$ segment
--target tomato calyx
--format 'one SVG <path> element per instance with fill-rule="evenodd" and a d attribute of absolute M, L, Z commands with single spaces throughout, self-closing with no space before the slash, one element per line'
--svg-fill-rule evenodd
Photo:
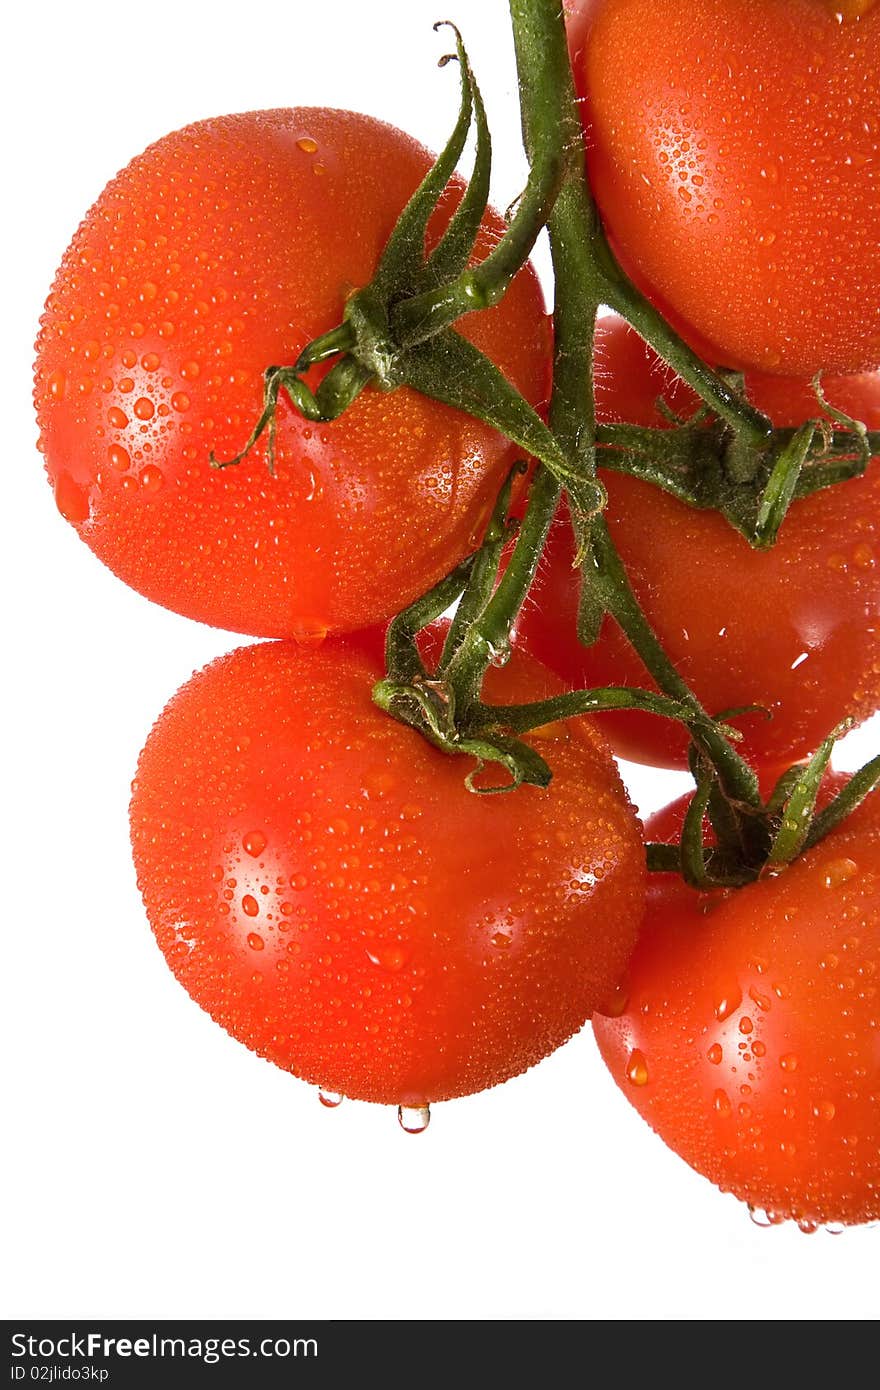
<path fill-rule="evenodd" d="M 527 186 L 505 235 L 480 263 L 470 264 L 481 222 L 487 208 L 491 162 L 491 141 L 481 95 L 457 27 L 444 23 L 455 35 L 456 52 L 440 59 L 441 66 L 457 60 L 461 75 L 460 111 L 449 141 L 400 215 L 371 282 L 348 296 L 340 325 L 309 343 L 293 365 L 269 365 L 264 374 L 263 409 L 241 452 L 224 461 L 211 455 L 212 466 L 223 469 L 240 463 L 267 431 L 269 468 L 273 469 L 277 409 L 282 392 L 301 415 L 317 423 L 338 419 L 367 386 L 389 392 L 403 385 L 479 419 L 543 462 L 570 494 L 577 513 L 589 516 L 599 511 L 608 499 L 594 472 L 572 457 L 496 365 L 450 326 L 464 315 L 497 305 L 526 261 L 551 212 L 567 171 L 569 157 L 557 141 L 533 166 Z M 477 130 L 474 169 L 454 214 L 439 243 L 426 253 L 430 222 L 445 194 L 472 126 Z M 312 374 L 317 367 L 327 368 L 319 380 Z"/>
<path fill-rule="evenodd" d="M 702 406 L 689 419 L 671 418 L 671 429 L 612 423 L 596 427 L 599 466 L 627 473 L 658 486 L 691 507 L 718 511 L 755 549 L 765 549 L 774 544 L 791 503 L 821 489 L 863 475 L 874 453 L 880 452 L 880 436 L 826 401 L 818 377 L 812 384 L 818 407 L 817 416 L 795 429 L 776 429 L 759 446 Z M 742 392 L 742 376 L 730 374 L 732 383 Z"/>
<path fill-rule="evenodd" d="M 688 885 L 701 892 L 722 888 L 739 888 L 780 871 L 818 843 L 840 824 L 880 785 L 880 754 L 859 769 L 824 807 L 818 810 L 818 799 L 836 741 L 851 729 L 851 721 L 845 721 L 829 735 L 809 760 L 786 770 L 777 780 L 766 800 L 756 805 L 740 804 L 725 794 L 714 769 L 694 750 L 690 765 L 697 786 L 686 809 L 678 844 L 648 842 L 646 848 L 648 868 L 653 872 L 679 874 Z"/>
<path fill-rule="evenodd" d="M 520 736 L 560 721 L 613 709 L 636 709 L 683 722 L 694 722 L 694 711 L 685 704 L 647 690 L 621 686 L 579 690 L 524 704 L 492 705 L 481 698 L 482 679 L 488 667 L 505 665 L 511 650 L 511 632 L 519 606 L 517 599 L 522 579 L 516 568 L 516 552 L 499 582 L 506 547 L 517 531 L 522 568 L 536 563 L 540 548 L 531 543 L 529 510 L 522 528 L 509 514 L 511 490 L 519 465 L 512 470 L 498 496 L 482 545 L 429 593 L 392 621 L 386 637 L 387 676 L 374 688 L 374 701 L 394 718 L 413 727 L 443 752 L 474 757 L 478 766 L 464 779 L 469 790 L 480 794 L 512 791 L 524 783 L 546 788 L 553 774 L 542 756 Z M 428 631 L 453 604 L 457 605 L 440 650 L 431 660 L 433 641 L 419 643 L 419 635 Z M 486 763 L 497 763 L 509 773 L 508 782 L 489 785 L 476 780 Z M 716 723 L 703 715 L 698 722 L 713 730 Z"/>

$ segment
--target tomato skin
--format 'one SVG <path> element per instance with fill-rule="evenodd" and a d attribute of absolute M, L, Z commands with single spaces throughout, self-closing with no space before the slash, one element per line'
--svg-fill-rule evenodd
<path fill-rule="evenodd" d="M 467 760 L 447 757 L 373 706 L 369 690 L 382 669 L 373 639 L 348 638 L 308 652 L 289 642 L 245 647 L 212 663 L 179 691 L 159 718 L 141 755 L 130 809 L 134 860 L 149 919 L 170 967 L 193 998 L 234 1036 L 273 1063 L 333 1092 L 374 1102 L 415 1105 L 478 1091 L 525 1070 L 570 1037 L 617 982 L 636 938 L 645 894 L 640 830 L 604 741 L 586 721 L 548 728 L 536 744 L 555 767 L 552 788 L 481 797 L 466 791 Z M 559 687 L 536 663 L 515 656 L 504 673 L 492 674 L 497 699 L 542 698 Z"/>
<path fill-rule="evenodd" d="M 880 706 L 880 469 L 875 459 L 866 474 L 794 502 L 772 550 L 758 553 L 716 513 L 693 509 L 651 485 L 607 469 L 601 473 L 609 494 L 607 521 L 637 595 L 668 655 L 710 713 L 755 703 L 772 713 L 740 715 L 733 723 L 743 733 L 742 753 L 762 765 L 779 765 L 810 753 L 845 715 L 861 721 Z M 653 687 L 638 657 L 612 621 L 606 618 L 598 643 L 586 650 L 575 640 L 578 586 L 567 518 L 561 517 L 552 530 L 533 597 L 518 623 L 518 640 L 573 687 L 624 684 Z M 654 404 L 659 395 L 682 416 L 694 413 L 698 399 L 620 319 L 600 320 L 597 342 L 596 396 L 598 418 L 660 427 L 666 423 Z M 687 739 L 673 722 L 633 712 L 602 715 L 602 727 L 620 756 L 660 767 L 685 767 Z M 747 377 L 747 394 L 781 426 L 793 426 L 818 412 L 807 384 L 757 374 Z M 851 379 L 828 379 L 824 385 L 829 400 L 876 430 L 880 425 L 880 372 Z"/>
<path fill-rule="evenodd" d="M 646 922 L 622 989 L 616 1017 L 594 1015 L 593 1028 L 603 1057 L 620 1089 L 666 1144 L 712 1182 L 775 1219 L 792 1218 L 808 1229 L 823 1223 L 860 1223 L 880 1218 L 880 797 L 875 792 L 853 817 L 781 874 L 733 893 L 697 894 L 669 875 L 655 876 L 649 888 Z M 648 821 L 647 838 L 662 840 L 681 811 L 675 807 Z"/>
<path fill-rule="evenodd" d="M 368 625 L 396 612 L 446 574 L 471 546 L 515 453 L 506 440 L 478 422 L 402 387 L 389 395 L 369 388 L 339 422 L 320 426 L 301 419 L 283 397 L 279 410 L 275 477 L 267 469 L 265 438 L 243 462 L 220 473 L 209 466 L 209 453 L 228 460 L 242 449 L 261 410 L 264 369 L 292 362 L 310 339 L 338 324 L 349 292 L 370 280 L 398 214 L 430 165 L 430 154 L 408 136 L 384 123 L 346 111 L 302 108 L 227 116 L 197 123 L 157 141 L 110 182 L 74 236 L 49 295 L 37 346 L 35 398 L 47 470 L 61 511 L 97 555 L 121 578 L 152 600 L 209 624 L 263 636 L 311 635 Z M 461 331 L 491 357 L 531 401 L 543 399 L 549 368 L 549 329 L 536 276 L 527 267 L 499 308 L 465 318 Z M 494 246 L 503 223 L 491 213 L 478 242 L 478 257 Z M 453 197 L 431 225 L 436 238 L 451 213 Z"/>
<path fill-rule="evenodd" d="M 707 341 L 716 362 L 809 377 L 819 370 L 851 375 L 880 366 L 880 125 L 880 6 L 814 0 L 583 0 L 571 6 L 569 36 L 583 113 L 590 178 L 610 236 L 624 266 L 668 314 L 681 319 Z"/>

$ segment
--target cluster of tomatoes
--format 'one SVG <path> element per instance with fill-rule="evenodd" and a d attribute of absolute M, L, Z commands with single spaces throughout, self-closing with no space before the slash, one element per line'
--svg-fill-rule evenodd
<path fill-rule="evenodd" d="M 236 456 L 261 410 L 263 373 L 336 325 L 347 295 L 369 282 L 398 217 L 432 160 L 403 132 L 351 112 L 309 107 L 204 120 L 158 141 L 112 180 L 75 234 L 48 298 L 38 344 L 36 399 L 43 453 L 59 510 L 116 575 L 154 601 L 202 622 L 274 641 L 243 647 L 199 672 L 166 706 L 142 753 L 130 807 L 133 851 L 148 916 L 171 969 L 198 1003 L 249 1048 L 320 1087 L 328 1104 L 344 1095 L 399 1106 L 408 1128 L 423 1128 L 429 1103 L 474 1092 L 523 1072 L 591 1018 L 610 1071 L 652 1125 L 693 1166 L 752 1205 L 807 1226 L 880 1217 L 880 814 L 875 796 L 785 872 L 735 892 L 697 893 L 672 874 L 646 878 L 643 836 L 610 751 L 658 766 L 684 766 L 688 740 L 682 726 L 632 711 L 548 725 L 526 736 L 553 768 L 552 786 L 481 797 L 465 787 L 461 765 L 372 704 L 386 622 L 440 580 L 477 545 L 516 452 L 487 425 L 406 388 L 364 391 L 337 421 L 318 424 L 279 404 L 271 470 L 263 442 L 224 471 L 209 462 Z M 880 7 L 852 0 L 583 0 L 569 6 L 570 43 L 583 106 L 591 182 L 619 262 L 708 361 L 743 370 L 746 395 L 782 427 L 817 413 L 808 379 L 821 370 L 826 398 L 871 429 L 880 429 Z M 795 503 L 773 550 L 758 554 L 713 511 L 697 511 L 625 474 L 607 473 L 609 526 L 655 633 L 707 710 L 752 707 L 735 721 L 762 781 L 809 754 L 842 718 L 863 719 L 880 705 L 880 478 L 876 469 Z M 592 648 L 578 645 L 572 532 L 559 515 L 509 663 L 488 672 L 487 692 L 498 705 L 542 700 L 568 687 L 648 684 L 637 656 L 609 618 Z M 700 403 L 621 319 L 600 322 L 595 375 L 598 419 L 661 426 Z M 457 326 L 536 407 L 549 392 L 552 339 L 538 280 L 526 265 L 498 306 L 470 315 Z M 674 841 L 683 811 L 675 806 L 648 827 L 648 839 Z M 459 199 L 453 182 L 430 223 L 429 240 L 441 237 Z M 479 260 L 504 233 L 504 220 L 487 212 L 475 253 Z"/>

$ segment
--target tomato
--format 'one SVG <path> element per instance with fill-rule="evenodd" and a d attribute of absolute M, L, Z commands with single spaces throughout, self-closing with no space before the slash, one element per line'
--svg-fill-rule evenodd
<path fill-rule="evenodd" d="M 624 266 L 662 307 L 698 331 L 719 363 L 809 377 L 820 370 L 849 375 L 880 366 L 880 7 L 870 0 L 574 0 L 569 28 L 576 78 L 582 97 L 589 171 L 603 219 Z"/>
<path fill-rule="evenodd" d="M 566 1041 L 614 987 L 635 941 L 645 896 L 640 830 L 606 745 L 587 720 L 552 726 L 533 736 L 555 770 L 549 791 L 526 787 L 508 795 L 478 796 L 465 789 L 468 760 L 446 756 L 371 704 L 370 689 L 382 668 L 374 641 L 360 637 L 332 640 L 312 651 L 288 642 L 244 647 L 207 667 L 178 692 L 157 721 L 140 759 L 130 810 L 134 858 L 148 916 L 170 967 L 193 998 L 234 1036 L 265 1058 L 328 1091 L 370 1101 L 415 1106 L 480 1090 L 521 1072 Z M 490 676 L 496 699 L 542 699 L 559 687 L 537 663 L 516 655 L 504 672 Z"/>
<path fill-rule="evenodd" d="M 622 1091 L 660 1137 L 695 1169 L 772 1220 L 792 1218 L 809 1230 L 822 1223 L 859 1223 L 880 1217 L 880 797 L 874 792 L 856 814 L 781 874 L 732 893 L 696 894 L 670 875 L 657 876 L 649 889 L 646 923 L 612 1016 L 594 1017 L 594 1031 L 603 1057 Z M 647 837 L 664 839 L 682 811 L 676 806 L 648 822 Z"/>
<path fill-rule="evenodd" d="M 113 179 L 85 218 L 64 257 L 47 303 L 37 347 L 35 396 L 44 457 L 59 509 L 107 566 L 146 597 L 202 622 L 258 635 L 307 637 L 367 625 L 398 611 L 451 569 L 473 544 L 515 451 L 483 424 L 404 388 L 388 395 L 370 389 L 334 424 L 310 424 L 281 399 L 275 477 L 268 472 L 264 441 L 240 464 L 219 472 L 209 466 L 209 453 L 228 460 L 242 449 L 261 410 L 264 368 L 293 362 L 307 342 L 340 322 L 347 294 L 370 280 L 399 213 L 429 167 L 430 155 L 403 132 L 350 111 L 303 108 L 241 114 L 199 122 L 159 140 Z M 535 403 L 547 387 L 549 330 L 536 277 L 527 267 L 498 308 L 465 318 L 461 329 Z M 478 240 L 478 258 L 494 245 L 504 224 L 491 213 Z M 453 196 L 431 227 L 436 238 L 452 212 Z"/>
<path fill-rule="evenodd" d="M 609 491 L 608 523 L 637 594 L 668 655 L 711 713 L 753 704 L 767 708 L 773 719 L 756 712 L 735 718 L 745 756 L 774 766 L 811 752 L 844 716 L 863 719 L 880 706 L 880 472 L 875 460 L 862 478 L 848 481 L 794 502 L 773 549 L 758 553 L 717 513 L 693 509 L 646 483 L 605 469 L 603 477 Z M 575 628 L 579 579 L 571 567 L 574 553 L 566 518 L 559 519 L 551 534 L 534 597 L 519 621 L 519 640 L 573 686 L 619 684 L 652 685 L 637 656 L 615 624 L 607 618 L 596 646 L 587 650 L 577 643 Z M 654 405 L 659 394 L 679 414 L 692 415 L 698 400 L 619 319 L 600 320 L 597 351 L 597 407 L 600 418 L 652 426 L 667 423 Z M 678 725 L 648 715 L 622 712 L 603 716 L 603 727 L 621 756 L 660 766 L 684 766 L 687 742 Z M 781 426 L 797 425 L 818 411 L 808 386 L 782 378 L 756 375 L 747 379 L 749 397 Z M 828 399 L 875 429 L 880 427 L 880 373 L 825 382 Z"/>

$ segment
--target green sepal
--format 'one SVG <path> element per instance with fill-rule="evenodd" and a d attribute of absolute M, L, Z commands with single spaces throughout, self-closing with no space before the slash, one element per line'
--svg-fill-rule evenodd
<path fill-rule="evenodd" d="M 380 295 L 387 299 L 392 294 L 397 298 L 403 290 L 411 293 L 416 288 L 426 288 L 422 283 L 425 260 L 425 239 L 428 224 L 440 199 L 454 172 L 463 151 L 471 125 L 473 110 L 473 77 L 460 36 L 454 25 L 449 26 L 454 29 L 460 69 L 461 91 L 459 114 L 448 142 L 400 215 L 384 250 L 371 286 Z M 449 60 L 444 57 L 441 66 Z"/>
<path fill-rule="evenodd" d="M 491 171 L 491 138 L 482 97 L 468 60 L 458 29 L 444 20 L 435 29 L 446 23 L 456 35 L 457 57 L 462 69 L 462 83 L 467 85 L 472 103 L 476 133 L 476 147 L 472 172 L 463 197 L 440 242 L 428 258 L 426 272 L 438 285 L 452 279 L 466 267 L 473 252 L 484 214 L 488 205 Z"/>
<path fill-rule="evenodd" d="M 473 559 L 472 569 L 453 616 L 443 649 L 438 669 L 443 674 L 454 658 L 469 629 L 483 611 L 493 592 L 501 563 L 504 549 L 513 532 L 508 516 L 514 478 L 526 470 L 526 465 L 519 461 L 510 471 L 498 495 L 481 545 Z"/>
<path fill-rule="evenodd" d="M 780 452 L 774 463 L 768 480 L 761 496 L 754 524 L 752 545 L 760 549 L 766 549 L 773 545 L 795 494 L 797 482 L 816 433 L 816 425 L 811 421 L 803 425 Z"/>
<path fill-rule="evenodd" d="M 477 766 L 464 780 L 469 791 L 481 795 L 511 792 L 524 784 L 544 788 L 548 787 L 552 779 L 551 769 L 542 757 L 529 745 L 521 741 L 498 737 L 488 741 L 468 738 L 461 740 L 458 751 L 469 754 L 477 759 Z M 506 768 L 512 779 L 509 783 L 487 787 L 476 787 L 474 780 L 486 763 L 498 763 Z"/>
<path fill-rule="evenodd" d="M 850 722 L 840 726 L 832 732 L 798 773 L 781 808 L 781 819 L 767 857 L 767 865 L 771 868 L 788 864 L 800 854 L 806 843 L 813 820 L 815 806 L 821 782 L 828 767 L 835 743 L 851 726 Z"/>
<path fill-rule="evenodd" d="M 416 635 L 436 620 L 459 599 L 469 580 L 477 555 L 472 554 L 459 563 L 452 572 L 390 622 L 387 630 L 385 645 L 386 665 L 391 681 L 404 686 L 416 676 L 423 677 L 427 675 L 416 645 Z"/>
<path fill-rule="evenodd" d="M 846 818 L 880 785 L 880 754 L 878 754 L 853 775 L 838 795 L 815 817 L 806 837 L 805 848 L 811 848 L 820 841 L 833 829 L 845 822 Z"/>
<path fill-rule="evenodd" d="M 685 814 L 680 843 L 680 861 L 682 877 L 690 886 L 702 890 L 715 886 L 712 878 L 706 869 L 704 851 L 704 823 L 715 778 L 710 772 L 701 777 Z"/>
<path fill-rule="evenodd" d="M 397 365 L 400 380 L 423 394 L 485 421 L 520 447 L 541 460 L 552 475 L 568 492 L 573 510 L 590 517 L 603 508 L 605 497 L 604 490 L 591 475 L 576 471 L 548 427 L 497 367 L 466 339 L 453 329 L 445 329 L 430 339 L 400 354 Z"/>

